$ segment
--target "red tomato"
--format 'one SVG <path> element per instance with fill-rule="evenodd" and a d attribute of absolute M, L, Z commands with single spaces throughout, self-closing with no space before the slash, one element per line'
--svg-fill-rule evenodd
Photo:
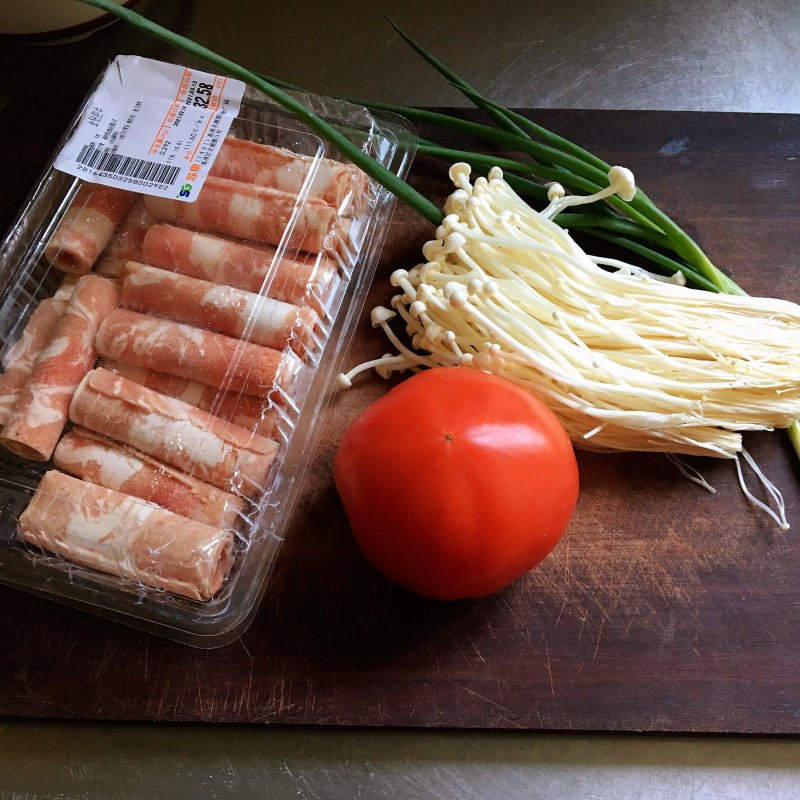
<path fill-rule="evenodd" d="M 578 470 L 572 446 L 562 425 L 537 397 L 506 380 L 468 368 L 436 368 L 415 374 L 368 408 L 346 430 L 337 453 L 334 471 L 336 486 L 360 548 L 369 562 L 389 579 L 421 595 L 441 599 L 479 597 L 494 593 L 530 569 L 548 554 L 566 530 L 578 496 Z"/>

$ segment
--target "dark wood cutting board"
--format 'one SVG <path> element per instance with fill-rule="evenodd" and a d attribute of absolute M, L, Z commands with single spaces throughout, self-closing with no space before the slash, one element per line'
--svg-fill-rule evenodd
<path fill-rule="evenodd" d="M 243 639 L 218 650 L 203 651 L 172 643 L 9 588 L 0 588 L 0 717 L 280 723 L 287 724 L 762 733 L 800 733 L 800 471 L 782 434 L 750 436 L 747 447 L 784 494 L 792 530 L 784 534 L 743 498 L 731 463 L 693 461 L 719 491 L 713 497 L 680 477 L 661 455 L 579 455 L 582 489 L 576 515 L 564 540 L 541 566 L 498 595 L 479 601 L 442 604 L 413 597 L 376 576 L 359 557 L 332 485 L 331 464 L 340 433 L 358 411 L 388 389 L 381 379 L 365 376 L 332 403 L 304 495 L 261 610 Z M 799 300 L 800 117 L 650 112 L 541 111 L 535 118 L 614 162 L 630 166 L 650 194 L 696 237 L 712 258 L 749 291 Z M 0 225 L 7 226 L 48 157 L 68 117 L 14 104 L 0 113 L 0 156 L 6 186 L 0 201 Z M 431 229 L 408 211 L 398 209 L 369 302 L 385 303 L 391 294 L 387 276 L 393 268 L 414 266 Z M 448 191 L 441 167 L 419 159 L 413 177 L 420 189 L 441 200 Z M 388 349 L 370 328 L 365 315 L 347 360 L 351 365 Z"/>

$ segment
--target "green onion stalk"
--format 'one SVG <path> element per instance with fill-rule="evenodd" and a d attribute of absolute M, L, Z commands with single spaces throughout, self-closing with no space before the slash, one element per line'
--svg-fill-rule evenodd
<path fill-rule="evenodd" d="M 558 182 L 573 192 L 592 194 L 607 184 L 610 165 L 584 149 L 531 120 L 484 97 L 390 20 L 389 24 L 421 56 L 495 123 L 495 127 L 432 111 L 345 97 L 372 110 L 398 113 L 413 122 L 462 133 L 510 152 L 523 155 L 523 159 L 505 158 L 451 149 L 423 140 L 418 152 L 452 163 L 464 160 L 481 172 L 498 165 L 511 186 L 523 196 L 542 201 L 547 195 L 542 182 Z M 667 273 L 681 272 L 690 284 L 706 290 L 741 295 L 746 293 L 711 262 L 696 242 L 640 190 L 627 202 L 615 196 L 580 214 L 561 214 L 554 221 L 633 252 Z M 301 88 L 255 72 L 110 0 L 78 0 L 122 19 L 131 26 L 202 59 L 220 71 L 243 81 L 298 117 L 369 176 L 433 225 L 440 225 L 444 215 L 438 207 L 348 139 L 341 131 L 313 112 L 294 93 Z M 800 459 L 800 422 L 794 421 L 788 431 L 793 448 Z"/>

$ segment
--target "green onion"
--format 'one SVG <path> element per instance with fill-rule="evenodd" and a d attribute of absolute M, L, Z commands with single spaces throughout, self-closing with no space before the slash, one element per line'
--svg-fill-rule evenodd
<path fill-rule="evenodd" d="M 720 292 L 719 288 L 701 275 L 691 267 L 668 257 L 652 249 L 637 243 L 629 238 L 615 235 L 599 229 L 593 229 L 590 225 L 586 225 L 586 231 L 591 233 L 594 237 L 602 239 L 641 255 L 649 261 L 660 266 L 667 272 L 671 273 L 680 272 L 698 288 L 718 293 Z"/>
<path fill-rule="evenodd" d="M 418 146 L 418 152 L 439 157 L 452 162 L 463 161 L 473 164 L 482 163 L 493 160 L 501 169 L 535 175 L 548 181 L 561 183 L 571 190 L 591 194 L 597 192 L 607 184 L 607 175 L 595 176 L 595 180 L 575 172 L 566 172 L 534 162 L 521 162 L 492 155 L 449 149 L 423 141 Z M 627 207 L 628 215 L 642 224 L 658 231 L 647 218 L 634 209 Z M 616 206 L 631 206 L 615 196 L 608 199 L 609 203 Z M 503 132 L 494 130 L 495 136 L 486 138 L 495 138 L 499 135 L 509 136 Z M 529 152 L 534 148 L 522 147 L 517 149 Z"/>
<path fill-rule="evenodd" d="M 483 97 L 442 63 L 429 54 L 390 20 L 392 25 L 404 39 L 478 106 L 504 116 L 513 123 L 513 132 L 498 129 L 438 112 L 355 98 L 343 98 L 373 110 L 400 114 L 411 121 L 456 131 L 503 147 L 533 155 L 536 161 L 524 162 L 478 153 L 445 148 L 431 142 L 421 141 L 417 151 L 450 162 L 465 161 L 476 167 L 497 165 L 502 168 L 510 185 L 518 191 L 521 186 L 517 173 L 560 182 L 573 192 L 594 193 L 604 185 L 610 165 L 585 150 L 530 120 Z M 672 250 L 687 263 L 680 263 L 680 271 L 701 287 L 738 294 L 744 293 L 729 278 L 715 268 L 689 237 L 656 208 L 640 189 L 633 205 L 615 197 L 610 201 L 628 217 L 640 222 L 640 227 L 627 229 L 624 239 L 619 237 L 615 241 L 630 250 L 644 256 L 649 251 L 635 240 L 652 241 L 656 235 L 659 246 Z M 547 196 L 544 190 L 537 190 L 537 184 L 528 181 L 521 194 L 542 200 Z M 654 262 L 664 269 L 672 269 L 678 262 L 663 256 Z M 303 91 L 300 87 L 269 77 L 269 81 L 290 90 Z M 523 129 L 529 129 L 546 142 L 545 146 L 532 142 Z M 594 226 L 584 220 L 582 227 L 595 236 L 595 227 L 605 227 L 604 223 Z M 553 158 L 554 148 L 564 150 L 565 159 Z M 590 167 L 593 180 L 587 177 L 583 167 Z M 673 234 L 673 239 L 661 230 L 666 226 Z M 566 227 L 566 223 L 556 217 L 555 221 Z M 561 166 L 548 166 L 560 160 Z M 675 236 L 681 244 L 676 245 Z"/>
<path fill-rule="evenodd" d="M 580 148 L 535 123 L 529 123 L 525 126 L 544 140 L 545 144 L 534 142 L 521 128 L 524 117 L 486 99 L 443 64 L 392 22 L 392 26 L 420 55 L 478 106 L 496 119 L 498 114 L 507 120 L 508 125 L 513 125 L 517 133 L 497 132 L 496 141 L 507 143 L 521 151 L 545 160 L 595 182 L 604 180 L 609 167 L 606 163 Z M 744 294 L 742 289 L 714 266 L 695 241 L 655 205 L 642 191 L 638 190 L 634 199 L 627 203 L 613 197 L 611 201 L 624 212 L 646 221 L 669 237 L 673 250 L 690 264 L 709 281 L 719 287 L 721 291 L 732 294 Z"/>
<path fill-rule="evenodd" d="M 569 229 L 576 228 L 582 229 L 596 227 L 608 229 L 616 234 L 635 239 L 640 238 L 662 249 L 669 249 L 669 241 L 666 236 L 648 227 L 639 225 L 632 221 L 615 216 L 602 216 L 595 214 L 568 212 L 562 212 L 555 218 L 561 221 L 562 226 Z"/>
<path fill-rule="evenodd" d="M 566 185 L 570 181 L 583 181 L 586 187 L 593 186 L 595 191 L 607 184 L 608 167 L 601 169 L 577 157 L 559 150 L 549 145 L 536 142 L 530 138 L 458 118 L 431 111 L 412 109 L 400 111 L 400 107 L 392 107 L 360 100 L 354 101 L 378 110 L 391 110 L 402 114 L 411 121 L 431 124 L 469 134 L 500 147 L 524 153 L 534 158 L 535 162 L 524 165 L 526 172 L 549 181 L 557 181 Z M 636 199 L 628 203 L 615 196 L 608 201 L 624 213 L 658 230 L 660 226 L 650 220 L 648 215 L 639 210 L 639 205 L 649 211 L 649 206 L 637 197 L 642 193 L 638 191 Z M 473 153 L 467 153 L 467 157 L 472 157 Z"/>
<path fill-rule="evenodd" d="M 798 458 L 800 458 L 800 421 L 794 420 L 787 430 L 790 441 Z"/>
<path fill-rule="evenodd" d="M 563 138 L 532 122 L 525 117 L 483 98 L 464 82 L 456 82 L 456 86 L 483 108 L 490 106 L 507 114 L 519 132 L 526 126 L 546 141 L 545 145 L 534 142 L 523 132 L 519 135 L 437 112 L 354 98 L 346 99 L 374 110 L 401 114 L 411 121 L 457 131 L 508 149 L 516 150 L 534 156 L 535 161 L 525 162 L 490 155 L 447 148 L 422 140 L 417 151 L 452 163 L 463 160 L 476 167 L 496 165 L 503 169 L 510 184 L 514 186 L 513 176 L 520 173 L 562 183 L 571 191 L 592 194 L 604 186 L 610 165 Z M 691 280 L 702 287 L 737 294 L 744 293 L 729 278 L 715 268 L 689 237 L 670 220 L 639 190 L 634 201 L 628 203 L 616 197 L 609 201 L 630 218 L 640 223 L 639 227 L 627 229 L 625 241 L 618 237 L 616 242 L 642 256 L 649 251 L 634 240 L 652 240 L 652 235 L 658 237 L 658 245 L 672 250 L 686 262 L 679 269 L 685 274 L 691 272 Z M 662 256 L 654 262 L 665 270 L 679 262 Z M 432 56 L 430 61 L 450 79 L 456 76 Z M 536 191 L 522 192 L 542 200 L 544 194 Z M 584 222 L 582 226 L 595 236 L 594 226 Z M 409 42 L 408 37 L 392 23 L 401 35 Z M 566 222 L 556 218 L 556 222 L 567 227 Z M 283 84 L 286 88 L 299 89 L 289 84 Z M 566 152 L 561 154 L 553 148 L 560 148 Z M 663 231 L 664 227 L 672 233 L 672 237 Z M 698 274 L 701 280 L 693 280 Z"/>
<path fill-rule="evenodd" d="M 472 87 L 410 37 L 389 17 L 385 15 L 388 22 L 394 29 L 414 50 L 458 88 L 465 92 L 474 92 Z M 524 135 L 522 129 L 509 119 L 505 109 L 484 102 L 482 97 L 475 92 L 477 98 L 475 102 L 489 117 L 493 119 L 505 130 L 509 132 Z"/>

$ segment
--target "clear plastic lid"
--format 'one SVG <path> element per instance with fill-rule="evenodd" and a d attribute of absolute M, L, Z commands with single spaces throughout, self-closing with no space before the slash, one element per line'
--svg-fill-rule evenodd
<path fill-rule="evenodd" d="M 3 243 L 0 270 L 0 580 L 199 647 L 221 646 L 241 634 L 258 607 L 303 481 L 328 396 L 371 282 L 395 200 L 293 117 L 249 89 L 198 196 L 191 203 L 85 182 L 49 166 Z M 396 175 L 405 176 L 413 156 L 414 138 L 404 123 L 338 101 L 303 95 L 303 101 Z M 66 142 L 88 108 L 86 104 L 63 137 Z"/>

